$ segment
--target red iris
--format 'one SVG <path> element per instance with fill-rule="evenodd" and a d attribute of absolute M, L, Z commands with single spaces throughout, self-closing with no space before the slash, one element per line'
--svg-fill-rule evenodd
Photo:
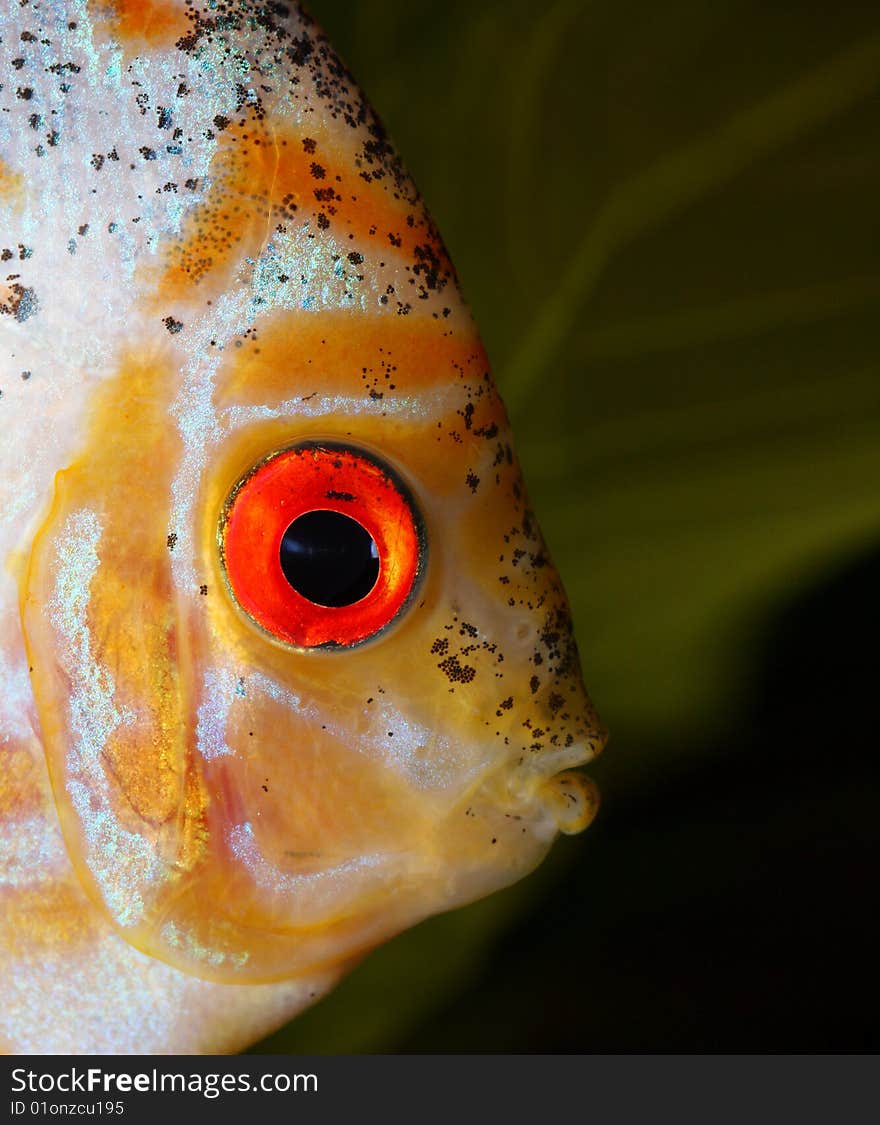
<path fill-rule="evenodd" d="M 226 503 L 221 523 L 221 551 L 231 592 L 244 611 L 274 637 L 297 647 L 350 646 L 366 640 L 391 623 L 408 603 L 423 567 L 424 537 L 420 521 L 405 487 L 387 467 L 364 452 L 332 443 L 307 442 L 271 455 L 259 463 L 235 485 Z"/>

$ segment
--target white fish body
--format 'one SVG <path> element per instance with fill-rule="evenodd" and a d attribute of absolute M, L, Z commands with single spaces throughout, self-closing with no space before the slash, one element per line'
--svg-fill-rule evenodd
<path fill-rule="evenodd" d="M 0 1045 L 13 1052 L 190 1052 L 239 1049 L 315 1000 L 370 946 L 418 919 L 512 881 L 537 863 L 558 830 L 579 830 L 592 814 L 593 790 L 568 768 L 590 759 L 604 739 L 581 684 L 564 596 L 526 502 L 503 411 L 443 247 L 375 118 L 319 31 L 300 10 L 239 0 L 224 5 L 33 0 L 0 13 L 0 868 Z M 289 474 L 350 472 L 365 482 L 374 467 L 414 521 L 409 572 L 377 530 L 379 578 L 367 598 L 312 620 L 294 592 L 298 632 L 278 631 L 262 598 L 278 549 L 234 572 L 236 499 L 259 466 L 283 453 Z M 328 486 L 313 502 L 366 525 L 383 514 L 363 496 Z"/>

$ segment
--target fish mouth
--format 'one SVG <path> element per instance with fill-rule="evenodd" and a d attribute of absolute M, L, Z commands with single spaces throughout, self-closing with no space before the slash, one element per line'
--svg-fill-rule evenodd
<path fill-rule="evenodd" d="M 546 750 L 521 764 L 513 773 L 508 782 L 510 793 L 518 803 L 532 806 L 555 825 L 557 831 L 567 835 L 575 835 L 586 829 L 595 818 L 600 804 L 600 793 L 595 783 L 578 768 L 593 760 L 603 748 L 607 739 L 607 732 L 603 729 L 587 741 L 575 743 L 571 746 Z"/>

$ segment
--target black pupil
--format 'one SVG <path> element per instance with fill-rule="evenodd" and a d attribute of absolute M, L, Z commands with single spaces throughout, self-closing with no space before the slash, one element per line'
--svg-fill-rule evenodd
<path fill-rule="evenodd" d="M 289 525 L 281 542 L 280 559 L 282 570 L 288 582 L 301 596 L 321 606 L 340 607 L 351 605 L 366 596 L 374 586 L 378 577 L 380 564 L 376 544 L 364 527 L 355 520 L 339 512 L 327 510 L 316 510 L 302 515 Z"/>

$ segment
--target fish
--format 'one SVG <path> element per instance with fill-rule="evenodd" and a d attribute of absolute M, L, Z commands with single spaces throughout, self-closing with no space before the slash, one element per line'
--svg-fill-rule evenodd
<path fill-rule="evenodd" d="M 315 1002 L 374 947 L 426 917 L 475 900 L 528 874 L 560 834 L 580 832 L 596 814 L 597 790 L 580 770 L 607 738 L 583 684 L 569 604 L 531 506 L 486 352 L 439 233 L 380 121 L 320 28 L 300 5 L 253 0 L 25 0 L 0 12 L 0 1050 L 11 1053 L 222 1053 L 238 1051 Z"/>

